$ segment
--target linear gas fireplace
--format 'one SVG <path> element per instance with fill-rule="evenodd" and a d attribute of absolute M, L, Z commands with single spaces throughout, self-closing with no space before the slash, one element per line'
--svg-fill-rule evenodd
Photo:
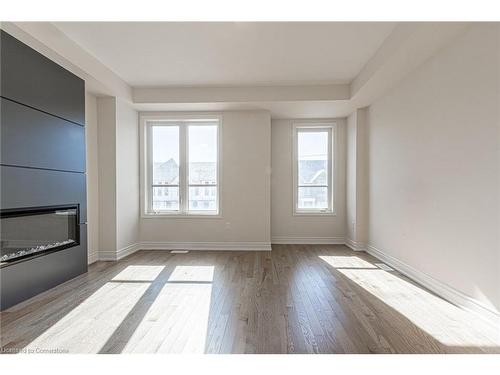
<path fill-rule="evenodd" d="M 1 222 L 1 234 L 0 241 L 1 245 L 0 260 L 0 266 L 4 267 L 22 261 L 79 245 L 79 208 L 77 204 L 73 206 L 57 206 L 0 210 Z"/>

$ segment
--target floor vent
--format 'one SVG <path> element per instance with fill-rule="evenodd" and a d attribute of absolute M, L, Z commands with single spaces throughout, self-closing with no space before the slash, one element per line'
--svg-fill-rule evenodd
<path fill-rule="evenodd" d="M 170 252 L 170 253 L 175 254 L 185 254 L 189 252 L 188 250 L 173 250 L 171 251 Z"/>
<path fill-rule="evenodd" d="M 383 263 L 375 263 L 376 266 L 381 269 L 385 271 L 394 271 L 394 269 L 387 265 Z"/>

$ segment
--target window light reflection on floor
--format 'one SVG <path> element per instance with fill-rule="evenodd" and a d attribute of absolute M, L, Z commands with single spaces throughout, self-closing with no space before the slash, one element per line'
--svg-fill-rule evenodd
<path fill-rule="evenodd" d="M 166 266 L 144 265 L 129 265 L 122 271 L 112 278 L 112 281 L 154 281 L 165 267 Z"/>
<path fill-rule="evenodd" d="M 71 352 L 97 353 L 106 342 L 151 284 L 147 282 L 124 283 L 118 282 L 107 282 L 95 292 L 25 347 L 30 349 L 47 348 L 66 350 Z"/>
<path fill-rule="evenodd" d="M 378 267 L 358 257 L 354 256 L 320 256 L 320 260 L 321 259 L 326 262 L 330 265 L 335 268 L 360 268 L 377 269 Z"/>
<path fill-rule="evenodd" d="M 167 281 L 171 282 L 212 282 L 214 274 L 214 266 L 176 266 L 174 270 Z"/>
<path fill-rule="evenodd" d="M 70 352 L 89 353 L 98 353 L 105 347 L 113 347 L 114 336 L 124 344 L 116 345 L 121 353 L 132 352 L 144 353 L 153 351 L 167 353 L 204 353 L 206 348 L 214 270 L 214 266 L 176 266 L 166 282 L 154 283 L 166 266 L 144 265 L 129 265 L 25 347 L 34 350 L 38 348 L 61 348 Z"/>
<path fill-rule="evenodd" d="M 472 346 L 500 346 L 500 334 L 492 331 L 490 326 L 473 315 L 436 296 L 425 289 L 380 268 L 357 256 L 318 256 L 324 261 L 351 281 L 368 292 L 386 305 L 390 307 L 387 311 L 386 318 L 391 309 L 400 314 L 407 319 L 445 345 L 454 346 L 463 346 L 464 344 Z M 455 322 L 455 328 L 452 333 L 444 331 L 441 327 L 450 327 L 449 321 Z M 472 333 L 476 330 L 481 331 L 481 337 Z M 448 323 L 442 325 L 440 321 Z M 427 314 L 430 310 L 433 314 Z M 398 320 L 392 320 L 393 324 Z"/>
<path fill-rule="evenodd" d="M 210 311 L 214 266 L 185 266 L 181 265 L 175 267 L 161 291 L 145 315 L 142 324 L 138 327 L 124 348 L 123 352 L 148 352 L 152 351 L 150 347 L 143 346 L 156 341 L 156 347 L 152 350 L 159 353 L 204 353 L 207 343 L 208 324 Z"/>

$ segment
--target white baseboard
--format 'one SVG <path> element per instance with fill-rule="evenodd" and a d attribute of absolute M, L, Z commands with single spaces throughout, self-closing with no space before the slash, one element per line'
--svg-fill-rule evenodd
<path fill-rule="evenodd" d="M 498 327 L 500 323 L 500 313 L 491 310 L 480 302 L 422 272 L 387 254 L 374 246 L 368 245 L 366 251 L 389 265 L 398 271 L 432 291 L 444 299 L 465 310 L 470 311 Z"/>
<path fill-rule="evenodd" d="M 355 241 L 349 238 L 346 238 L 345 243 L 345 245 L 355 251 L 365 251 L 367 250 L 367 246 L 366 243 Z"/>
<path fill-rule="evenodd" d="M 271 244 L 345 244 L 345 237 L 302 237 L 280 236 L 276 236 L 271 239 Z"/>
<path fill-rule="evenodd" d="M 117 259 L 116 251 L 101 251 L 103 250 L 99 251 L 98 257 L 99 261 L 116 261 Z"/>
<path fill-rule="evenodd" d="M 206 250 L 249 251 L 271 251 L 271 243 L 267 242 L 141 242 L 139 245 L 140 249 L 149 250 Z"/>
<path fill-rule="evenodd" d="M 90 252 L 89 250 L 88 255 L 88 265 L 89 265 L 99 260 L 98 253 L 97 251 Z"/>
<path fill-rule="evenodd" d="M 140 245 L 138 243 L 134 243 L 116 251 L 99 251 L 98 258 L 101 261 L 116 261 L 121 259 L 127 256 L 132 254 L 141 249 Z"/>
<path fill-rule="evenodd" d="M 117 260 L 119 260 L 123 258 L 136 252 L 141 249 L 140 245 L 139 243 L 135 243 L 118 250 L 117 255 Z"/>

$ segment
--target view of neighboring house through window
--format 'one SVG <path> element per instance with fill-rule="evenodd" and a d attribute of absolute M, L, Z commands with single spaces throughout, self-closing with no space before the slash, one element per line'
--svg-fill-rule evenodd
<path fill-rule="evenodd" d="M 303 124 L 294 127 L 294 199 L 294 209 L 296 213 L 323 213 L 327 214 L 333 212 L 332 165 L 332 149 L 334 133 L 334 124 Z"/>
<path fill-rule="evenodd" d="M 188 210 L 217 211 L 217 202 L 215 196 L 217 185 L 217 125 L 189 125 L 188 130 L 188 158 L 189 168 L 188 172 L 189 196 L 189 203 Z"/>
<path fill-rule="evenodd" d="M 219 127 L 218 120 L 186 120 L 178 121 L 156 120 L 146 122 L 147 145 L 152 148 L 148 153 L 148 161 L 149 171 L 148 181 L 149 189 L 147 209 L 149 213 L 190 214 L 218 214 L 219 209 L 218 200 L 218 139 Z"/>
<path fill-rule="evenodd" d="M 180 187 L 179 180 L 180 172 L 179 168 L 180 162 L 180 156 L 179 141 L 180 129 L 179 125 L 174 125 L 167 123 L 159 123 L 151 126 L 151 138 L 153 163 L 152 168 L 152 210 L 155 211 L 167 210 L 172 211 L 179 211 L 180 207 Z"/>

